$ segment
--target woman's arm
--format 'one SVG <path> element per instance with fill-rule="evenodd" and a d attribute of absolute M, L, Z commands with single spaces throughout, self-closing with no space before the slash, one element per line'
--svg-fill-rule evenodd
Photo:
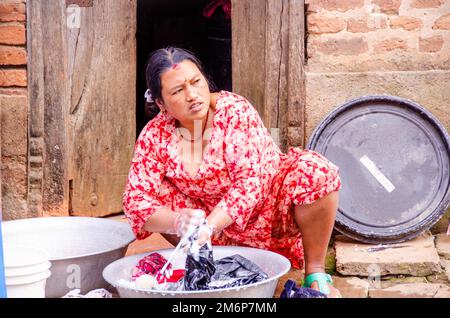
<path fill-rule="evenodd" d="M 215 207 L 212 211 L 207 218 L 208 224 L 212 231 L 212 235 L 220 232 L 227 227 L 233 223 L 233 219 L 229 216 L 227 212 L 219 207 Z"/>
<path fill-rule="evenodd" d="M 179 213 L 173 211 L 165 207 L 160 208 L 149 217 L 145 223 L 143 228 L 147 231 L 152 233 L 152 232 L 168 234 L 177 234 L 176 225 L 176 220 L 179 215 Z"/>

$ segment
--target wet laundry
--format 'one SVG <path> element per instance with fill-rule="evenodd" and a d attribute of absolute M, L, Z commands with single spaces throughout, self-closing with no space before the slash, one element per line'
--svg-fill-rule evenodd
<path fill-rule="evenodd" d="M 156 252 L 148 255 L 141 259 L 133 270 L 132 276 L 131 280 L 134 281 L 141 277 L 147 275 L 153 277 L 160 284 L 164 282 L 174 283 L 180 281 L 184 276 L 186 272 L 182 269 L 173 270 L 173 274 L 169 277 L 160 277 L 158 274 L 167 261 L 161 254 Z M 170 269 L 172 268 L 172 264 L 169 264 L 167 268 Z M 145 277 L 150 282 L 152 279 Z"/>
<path fill-rule="evenodd" d="M 305 287 L 300 287 L 296 285 L 296 283 L 292 280 L 288 280 L 285 284 L 284 288 L 280 296 L 280 298 L 326 298 L 326 295 L 314 289 Z"/>
<path fill-rule="evenodd" d="M 214 261 L 212 247 L 209 242 L 200 247 L 196 245 L 198 237 L 197 236 L 202 227 L 207 225 L 202 223 L 198 232 L 194 232 L 190 238 L 191 246 L 187 255 L 185 267 L 186 273 L 184 280 L 184 289 L 193 291 L 196 290 L 210 290 L 214 289 L 238 287 L 254 283 L 267 279 L 268 275 L 261 270 L 258 266 L 249 260 L 242 256 L 237 254 Z"/>

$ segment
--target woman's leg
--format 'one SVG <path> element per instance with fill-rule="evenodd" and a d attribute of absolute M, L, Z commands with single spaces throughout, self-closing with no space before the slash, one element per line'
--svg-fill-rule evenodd
<path fill-rule="evenodd" d="M 300 230 L 302 237 L 305 259 L 305 276 L 311 273 L 318 272 L 325 272 L 325 259 L 329 242 L 334 225 L 336 213 L 339 201 L 339 195 L 337 191 L 333 191 L 310 204 L 296 205 L 294 211 L 295 220 Z M 330 285 L 330 297 L 336 297 L 339 292 Z M 318 290 L 317 282 L 314 282 L 311 287 Z"/>
<path fill-rule="evenodd" d="M 325 259 L 334 224 L 339 202 L 339 191 L 342 187 L 339 175 L 339 168 L 322 155 L 312 150 L 295 148 L 291 148 L 280 170 L 280 176 L 283 177 L 278 199 L 282 207 L 292 204 L 289 214 L 281 219 L 286 225 L 290 224 L 298 229 L 301 235 L 301 243 L 302 247 L 300 263 L 304 263 L 305 275 L 317 272 L 325 272 Z M 330 287 L 332 297 L 338 292 Z M 316 281 L 312 287 L 318 290 Z"/>

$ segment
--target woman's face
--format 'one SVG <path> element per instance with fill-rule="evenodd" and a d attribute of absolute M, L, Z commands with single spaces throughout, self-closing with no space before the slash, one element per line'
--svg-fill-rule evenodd
<path fill-rule="evenodd" d="M 178 64 L 175 64 L 172 68 L 164 72 L 161 76 L 161 90 L 162 100 L 157 101 L 158 106 L 162 107 L 171 115 L 179 121 L 183 126 L 192 125 L 193 120 L 200 120 L 205 118 L 210 105 L 210 99 L 211 97 L 208 84 L 205 78 L 195 64 L 188 59 Z"/>

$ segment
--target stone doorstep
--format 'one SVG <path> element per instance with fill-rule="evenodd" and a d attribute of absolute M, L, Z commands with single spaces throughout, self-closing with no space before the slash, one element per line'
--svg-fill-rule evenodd
<path fill-rule="evenodd" d="M 432 274 L 441 272 L 440 259 L 434 244 L 433 236 L 427 233 L 420 236 L 411 241 L 394 244 L 391 245 L 398 248 L 389 248 L 379 251 L 369 252 L 367 249 L 377 247 L 377 245 L 363 243 L 352 240 L 342 235 L 337 236 L 334 244 L 336 252 L 336 268 L 338 273 L 348 276 L 361 276 L 365 277 L 372 276 L 396 275 L 427 276 Z"/>
<path fill-rule="evenodd" d="M 441 257 L 440 263 L 442 270 L 441 272 L 426 276 L 427 281 L 430 283 L 446 284 L 450 284 L 450 260 L 446 260 Z"/>
<path fill-rule="evenodd" d="M 371 285 L 370 284 L 369 289 L 377 288 L 378 289 L 383 289 L 391 287 L 398 285 L 406 284 L 410 284 L 423 283 L 427 284 L 432 283 L 436 283 L 428 281 L 426 277 L 403 276 L 401 275 L 399 276 L 385 276 L 380 278 L 382 279 L 378 281 L 372 280 Z"/>
<path fill-rule="evenodd" d="M 445 298 L 450 297 L 450 287 L 442 284 L 416 283 L 412 283 L 408 284 L 401 284 L 382 289 L 369 289 L 369 298 Z"/>
<path fill-rule="evenodd" d="M 343 277 L 333 276 L 334 285 L 340 292 L 343 298 L 367 298 L 369 289 L 369 283 L 367 279 L 365 280 L 360 278 L 354 277 Z"/>
<path fill-rule="evenodd" d="M 439 255 L 445 259 L 450 260 L 450 236 L 449 236 L 444 233 L 436 235 L 436 247 Z"/>

